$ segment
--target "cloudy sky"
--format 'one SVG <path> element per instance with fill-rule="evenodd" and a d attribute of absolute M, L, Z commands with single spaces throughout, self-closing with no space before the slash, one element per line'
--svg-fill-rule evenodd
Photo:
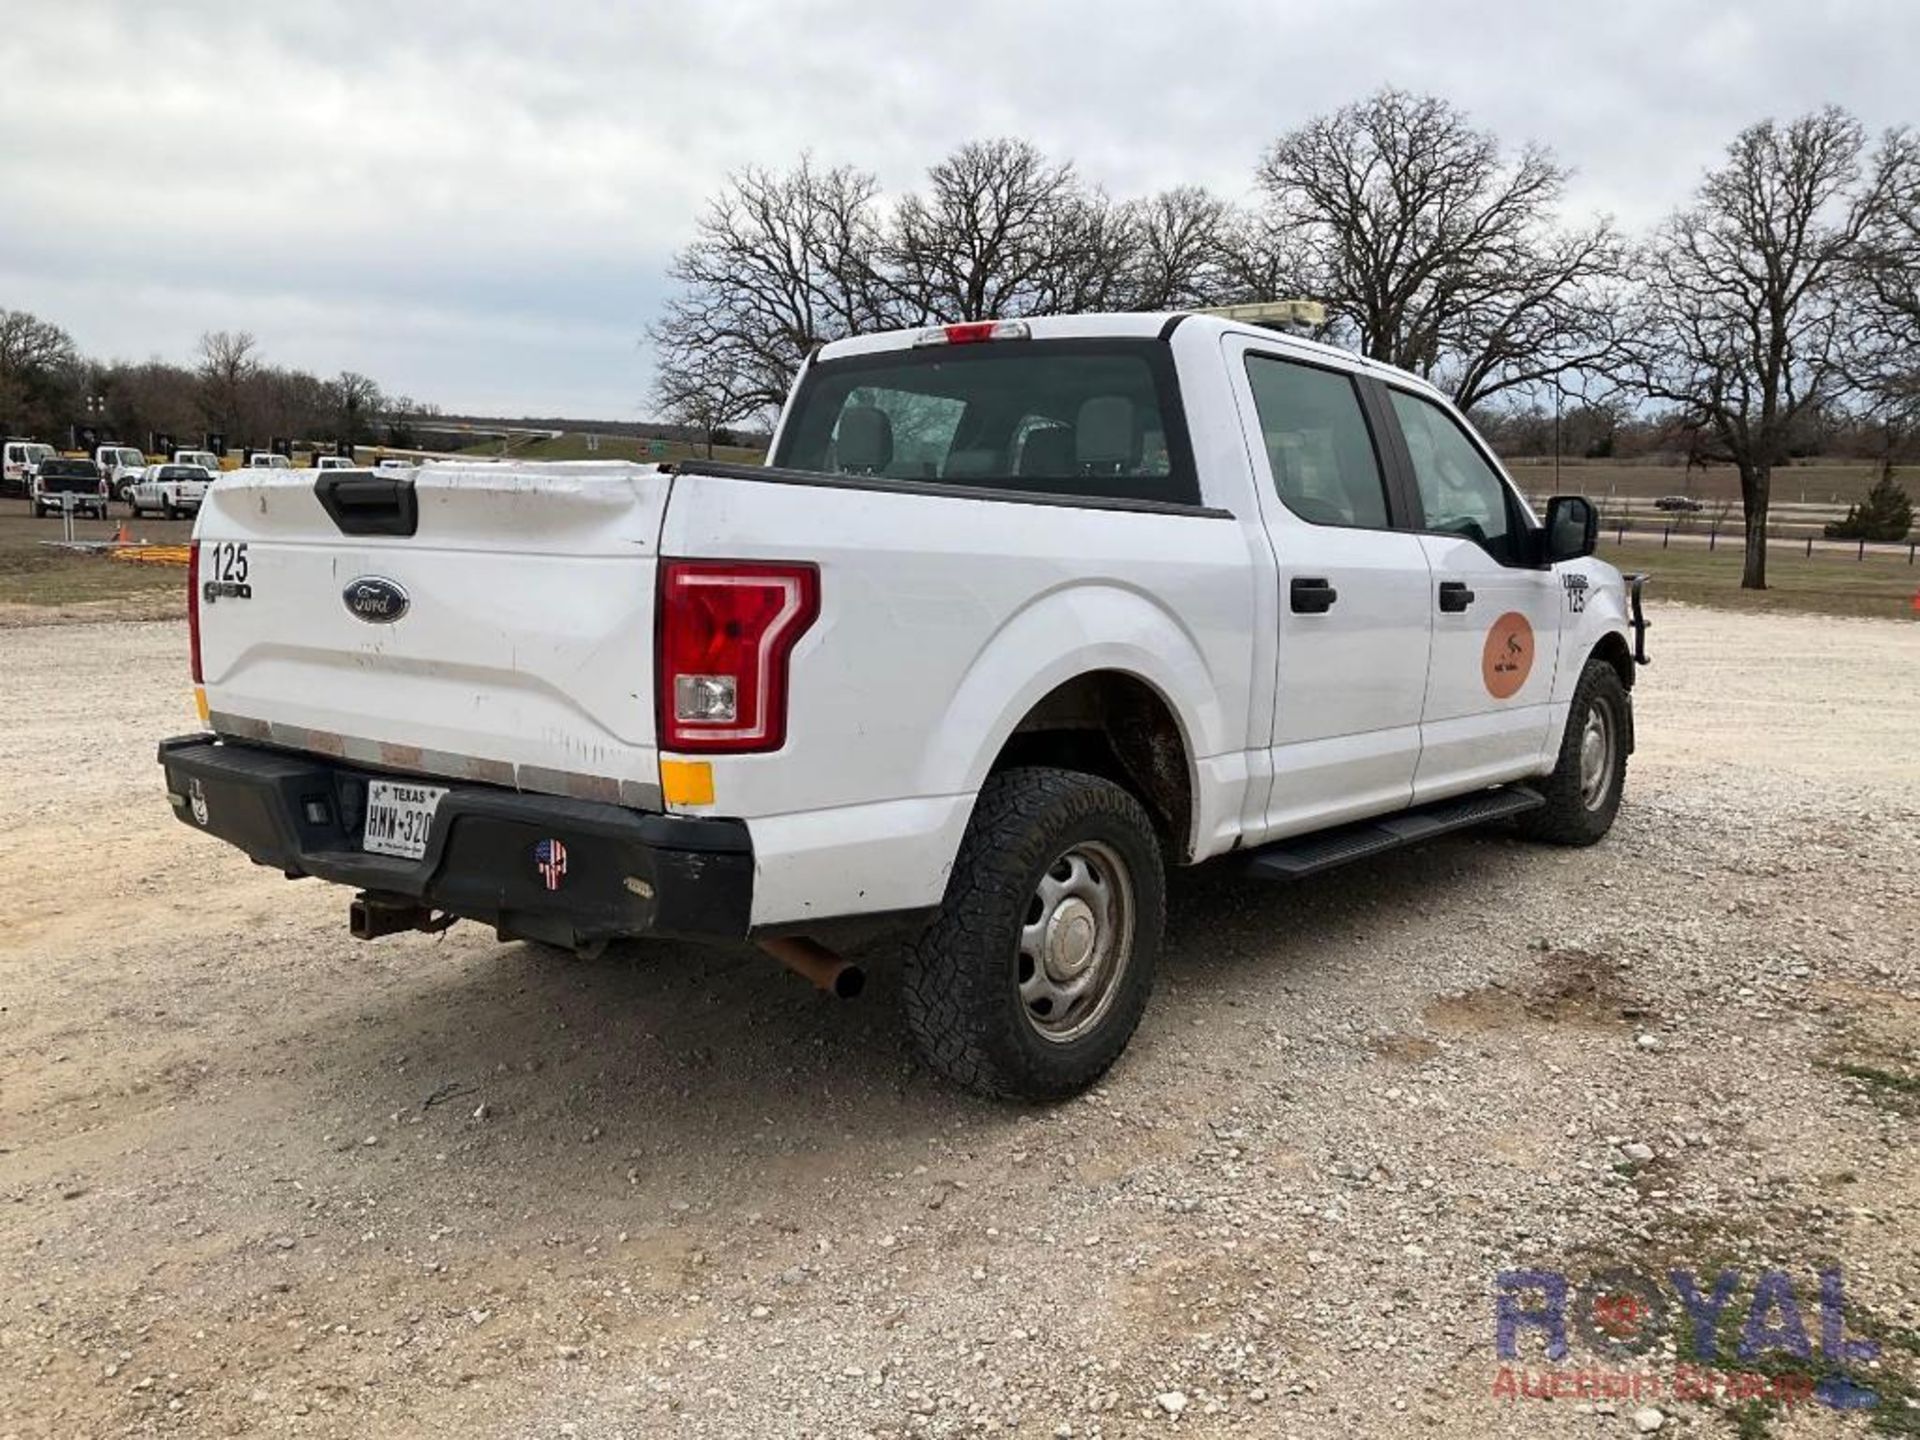
<path fill-rule="evenodd" d="M 1518 0 L 1178 0 L 987 0 L 662 4 L 588 0 L 412 5 L 404 1 L 10 0 L 0 24 L 0 307 L 29 309 L 67 327 L 87 354 L 185 360 L 204 329 L 250 329 L 269 359 L 329 373 L 350 367 L 452 411 L 641 418 L 652 365 L 641 335 L 666 293 L 665 268 L 705 198 L 730 168 L 787 164 L 803 150 L 875 171 L 890 190 L 911 188 L 926 165 L 966 138 L 1023 135 L 1121 196 L 1192 181 L 1241 198 L 1262 148 L 1279 131 L 1387 83 L 1445 95 L 1509 141 L 1539 139 L 1577 170 L 1569 208 L 1642 225 L 1676 204 L 1742 124 L 1839 101 L 1874 128 L 1919 120 L 1920 7 L 1911 0 L 1523 3 Z"/>

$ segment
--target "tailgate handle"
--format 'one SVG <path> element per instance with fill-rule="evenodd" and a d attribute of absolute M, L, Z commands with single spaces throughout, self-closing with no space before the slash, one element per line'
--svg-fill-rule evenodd
<path fill-rule="evenodd" d="M 343 535 L 413 536 L 417 528 L 417 501 L 411 476 L 382 476 L 366 472 L 334 471 L 317 479 L 314 486 L 316 497 Z"/>

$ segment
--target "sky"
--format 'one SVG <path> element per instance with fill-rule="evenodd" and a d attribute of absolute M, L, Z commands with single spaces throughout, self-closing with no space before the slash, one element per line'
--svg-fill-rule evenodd
<path fill-rule="evenodd" d="M 653 4 L 582 0 L 409 4 L 403 0 L 9 0 L 0 23 L 0 305 L 53 319 L 98 358 L 189 360 L 204 330 L 250 330 L 267 360 L 330 374 L 349 368 L 452 413 L 646 419 L 653 362 L 643 334 L 671 291 L 666 268 L 729 171 L 815 158 L 870 169 L 893 194 L 915 187 L 927 166 L 967 139 L 1024 136 L 1119 197 L 1191 182 L 1246 200 L 1261 151 L 1281 132 L 1388 84 L 1444 96 L 1511 145 L 1537 140 L 1575 170 L 1564 213 L 1643 227 L 1678 205 L 1744 124 L 1840 102 L 1874 130 L 1919 120 L 1920 5 L 1910 0 L 1618 0 L 1549 4 L 1510 0 L 1180 0 L 1180 4 L 1033 0 Z"/>

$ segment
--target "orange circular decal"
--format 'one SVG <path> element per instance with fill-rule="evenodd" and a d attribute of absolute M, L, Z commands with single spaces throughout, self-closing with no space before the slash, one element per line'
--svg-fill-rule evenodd
<path fill-rule="evenodd" d="M 1496 619 L 1488 633 L 1483 649 L 1482 670 L 1485 687 L 1494 698 L 1504 700 L 1516 694 L 1523 686 L 1530 672 L 1534 656 L 1534 637 L 1532 627 L 1526 616 L 1519 612 L 1507 612 Z"/>

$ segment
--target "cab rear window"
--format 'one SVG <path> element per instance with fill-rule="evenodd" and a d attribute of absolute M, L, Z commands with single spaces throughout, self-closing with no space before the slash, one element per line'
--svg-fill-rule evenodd
<path fill-rule="evenodd" d="M 822 473 L 1101 499 L 1198 503 L 1198 488 L 1167 346 L 1152 340 L 1070 341 L 1000 341 L 893 351 L 823 362 L 807 370 L 772 463 Z"/>

